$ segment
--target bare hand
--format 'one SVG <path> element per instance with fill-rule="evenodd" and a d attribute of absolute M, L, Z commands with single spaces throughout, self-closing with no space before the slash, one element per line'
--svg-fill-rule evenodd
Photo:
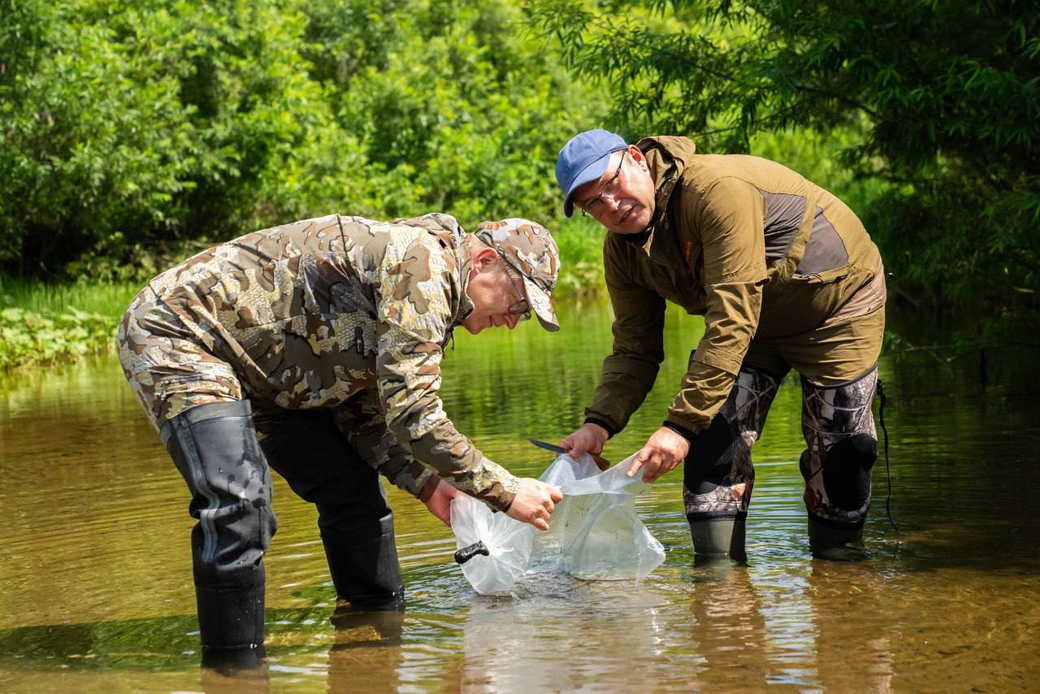
<path fill-rule="evenodd" d="M 643 482 L 652 483 L 662 475 L 672 470 L 685 458 L 689 451 L 689 442 L 685 438 L 669 428 L 662 426 L 650 437 L 644 446 L 637 452 L 634 460 L 627 471 L 629 478 L 635 476 L 639 469 L 643 469 Z"/>
<path fill-rule="evenodd" d="M 461 493 L 451 485 L 442 480 L 438 480 L 438 483 L 433 493 L 424 503 L 430 513 L 446 524 L 450 526 L 450 505 L 453 498 Z"/>
<path fill-rule="evenodd" d="M 599 455 L 610 434 L 602 427 L 589 421 L 561 440 L 560 446 L 566 449 L 571 457 L 576 461 L 586 452 L 595 455 Z"/>
<path fill-rule="evenodd" d="M 506 514 L 513 519 L 528 523 L 543 531 L 549 529 L 548 520 L 555 507 L 555 503 L 561 501 L 563 497 L 562 491 L 558 487 L 530 478 L 522 478 L 516 495 Z"/>

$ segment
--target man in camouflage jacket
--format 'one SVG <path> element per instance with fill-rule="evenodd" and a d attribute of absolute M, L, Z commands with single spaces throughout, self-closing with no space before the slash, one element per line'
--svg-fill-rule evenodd
<path fill-rule="evenodd" d="M 697 556 L 744 556 L 744 527 L 754 479 L 750 449 L 761 433 L 769 406 L 784 375 L 792 368 L 802 376 L 803 427 L 807 448 L 801 459 L 811 547 L 820 556 L 854 556 L 859 553 L 861 533 L 870 498 L 870 472 L 876 457 L 876 437 L 871 409 L 884 324 L 885 283 L 880 254 L 855 214 L 833 195 L 780 164 L 752 156 L 698 154 L 687 137 L 648 137 L 633 145 L 602 129 L 575 135 L 560 152 L 556 170 L 569 216 L 575 204 L 606 227 L 604 269 L 615 316 L 613 353 L 607 357 L 583 426 L 562 441 L 572 453 L 599 452 L 607 438 L 623 428 L 651 388 L 664 355 L 662 334 L 666 299 L 705 319 L 705 331 L 663 423 L 637 454 L 630 475 L 642 467 L 644 480 L 652 481 L 684 461 L 684 501 Z"/>
<path fill-rule="evenodd" d="M 489 327 L 514 327 L 533 312 L 546 330 L 559 329 L 550 298 L 559 269 L 558 249 L 548 231 L 535 223 L 519 219 L 482 223 L 475 234 L 466 234 L 449 215 L 432 214 L 389 223 L 332 214 L 252 233 L 204 251 L 156 277 L 134 298 L 118 330 L 117 343 L 124 372 L 192 492 L 194 575 L 204 656 L 252 649 L 263 641 L 264 554 L 278 524 L 272 511 L 269 466 L 283 475 L 297 494 L 317 505 L 321 535 L 337 593 L 355 604 L 398 604 L 403 590 L 394 542 L 393 521 L 375 471 L 425 502 L 431 512 L 447 523 L 451 498 L 461 490 L 493 508 L 544 530 L 560 490 L 532 479 L 519 479 L 486 457 L 452 425 L 438 396 L 442 353 L 456 325 L 476 334 Z"/>

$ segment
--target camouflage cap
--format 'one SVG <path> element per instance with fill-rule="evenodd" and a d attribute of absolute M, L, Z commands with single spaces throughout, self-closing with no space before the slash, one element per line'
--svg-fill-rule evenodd
<path fill-rule="evenodd" d="M 479 239 L 499 252 L 500 256 L 522 276 L 527 300 L 543 328 L 549 331 L 559 331 L 559 323 L 551 301 L 551 292 L 555 286 L 559 270 L 559 250 L 549 231 L 533 221 L 517 218 L 510 218 L 499 221 L 486 221 L 479 224 L 475 233 Z"/>

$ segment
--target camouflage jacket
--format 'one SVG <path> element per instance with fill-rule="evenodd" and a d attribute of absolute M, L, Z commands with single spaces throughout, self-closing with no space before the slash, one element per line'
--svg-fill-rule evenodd
<path fill-rule="evenodd" d="M 156 277 L 148 286 L 190 334 L 190 340 L 232 367 L 244 393 L 259 412 L 273 409 L 336 408 L 339 425 L 359 453 L 392 482 L 417 495 L 434 471 L 458 488 L 498 509 L 508 509 L 517 490 L 518 479 L 483 455 L 450 421 L 439 397 L 442 352 L 455 326 L 473 308 L 464 291 L 468 277 L 463 243 L 464 233 L 454 218 L 440 213 L 391 223 L 334 215 L 306 220 L 255 232 L 205 251 Z M 166 420 L 180 413 L 167 405 Z"/>

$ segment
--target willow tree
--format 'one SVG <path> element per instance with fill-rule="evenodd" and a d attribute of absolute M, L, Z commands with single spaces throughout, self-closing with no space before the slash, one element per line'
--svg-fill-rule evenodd
<path fill-rule="evenodd" d="M 615 124 L 630 133 L 679 133 L 693 136 L 702 150 L 746 152 L 753 134 L 799 128 L 820 132 L 857 131 L 856 144 L 836 149 L 836 156 L 857 175 L 891 183 L 862 213 L 881 244 L 897 285 L 911 297 L 945 303 L 986 299 L 1005 306 L 1016 297 L 1036 297 L 1040 267 L 1040 149 L 1040 15 L 1032 3 L 1015 1 L 941 2 L 930 0 L 751 0 L 719 3 L 706 0 L 617 0 L 600 4 L 567 0 L 530 0 L 527 7 L 536 25 L 559 39 L 569 66 L 611 100 Z"/>

